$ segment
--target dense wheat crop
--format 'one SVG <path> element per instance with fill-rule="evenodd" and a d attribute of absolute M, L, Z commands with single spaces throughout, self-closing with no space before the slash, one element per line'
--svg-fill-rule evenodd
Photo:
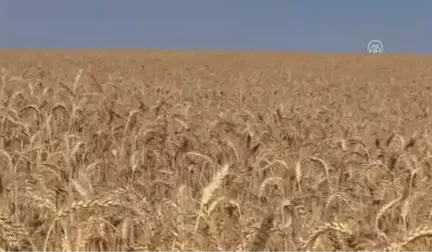
<path fill-rule="evenodd" d="M 417 56 L 319 55 L 274 53 L 109 51 L 0 51 L 0 247 L 4 250 L 48 251 L 109 250 L 211 251 L 364 250 L 432 250 L 432 144 L 430 107 L 432 103 L 432 58 Z"/>

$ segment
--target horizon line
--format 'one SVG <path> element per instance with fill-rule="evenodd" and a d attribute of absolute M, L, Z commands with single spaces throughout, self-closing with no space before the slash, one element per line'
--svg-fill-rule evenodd
<path fill-rule="evenodd" d="M 9 51 L 149 51 L 164 52 L 205 53 L 257 53 L 271 54 L 275 53 L 286 54 L 313 54 L 324 55 L 328 54 L 337 55 L 363 55 L 386 56 L 384 55 L 393 56 L 432 56 L 432 53 L 399 52 L 386 52 L 374 54 L 366 52 L 357 52 L 359 51 L 347 52 L 335 51 L 293 50 L 257 49 L 220 49 L 216 48 L 212 49 L 204 49 L 200 48 L 194 49 L 189 48 L 181 49 L 160 48 L 130 47 L 83 47 L 79 48 L 71 47 L 66 47 L 62 48 L 56 47 L 12 47 L 0 47 L 0 52 Z"/>

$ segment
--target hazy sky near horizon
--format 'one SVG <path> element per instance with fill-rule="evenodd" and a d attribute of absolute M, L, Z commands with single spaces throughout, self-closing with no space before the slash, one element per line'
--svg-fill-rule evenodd
<path fill-rule="evenodd" d="M 94 0 L 90 1 L 78 0 L 61 1 L 55 0 L 0 0 L 0 48 L 131 48 L 188 50 L 192 49 L 237 50 L 273 50 L 319 52 L 367 52 L 367 45 L 370 40 L 377 39 L 383 42 L 385 53 L 409 53 L 432 54 L 432 0 L 389 0 L 375 1 L 371 0 L 357 1 L 335 0 L 324 1 L 314 0 L 215 0 L 211 1 L 187 0 L 130 0 L 126 1 L 104 0 Z"/>

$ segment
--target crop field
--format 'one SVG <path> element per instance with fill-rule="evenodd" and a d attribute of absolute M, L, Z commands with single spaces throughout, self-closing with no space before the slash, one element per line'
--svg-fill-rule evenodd
<path fill-rule="evenodd" d="M 5 251 L 338 251 L 423 251 L 432 251 L 432 104 L 432 57 L 400 55 L 359 55 L 290 53 L 141 51 L 137 50 L 90 50 L 84 51 L 5 50 L 0 52 L 0 248 Z"/>

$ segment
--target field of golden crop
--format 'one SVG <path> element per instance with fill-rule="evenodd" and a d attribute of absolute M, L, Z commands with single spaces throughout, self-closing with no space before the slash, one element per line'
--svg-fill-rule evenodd
<path fill-rule="evenodd" d="M 431 133 L 432 77 L 432 57 L 397 55 L 344 55 L 277 53 L 118 51 L 23 51 L 0 51 L 0 249 L 7 251 L 70 251 L 85 250 L 102 251 L 149 250 L 170 251 L 203 250 L 207 251 L 368 250 L 432 250 L 432 137 Z"/>

